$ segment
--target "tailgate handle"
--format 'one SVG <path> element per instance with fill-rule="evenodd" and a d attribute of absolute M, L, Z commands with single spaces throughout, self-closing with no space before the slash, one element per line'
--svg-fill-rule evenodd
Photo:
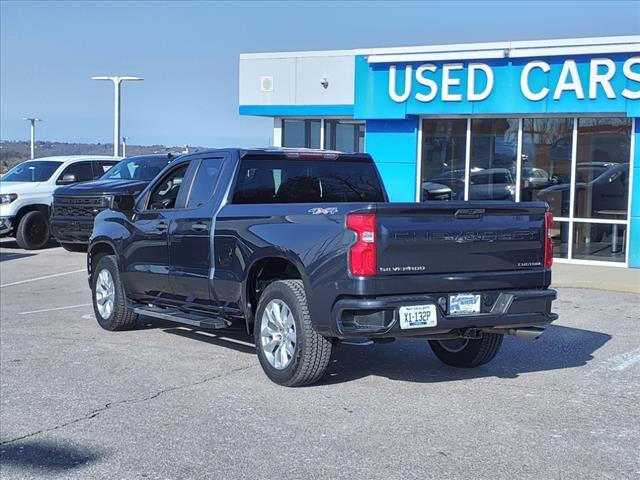
<path fill-rule="evenodd" d="M 485 209 L 474 209 L 471 208 L 467 209 L 460 209 L 455 212 L 455 219 L 474 219 L 482 217 L 485 213 Z"/>

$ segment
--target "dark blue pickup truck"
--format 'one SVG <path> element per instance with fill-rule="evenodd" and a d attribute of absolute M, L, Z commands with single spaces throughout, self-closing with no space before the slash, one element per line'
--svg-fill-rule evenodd
<path fill-rule="evenodd" d="M 136 195 L 141 192 L 166 165 L 176 158 L 172 153 L 134 156 L 122 160 L 110 168 L 97 180 L 57 188 L 54 193 L 50 217 L 51 232 L 62 247 L 69 251 L 78 252 L 86 252 L 90 236 L 93 229 L 94 219 L 97 214 L 108 207 L 114 194 L 126 193 Z"/>
<path fill-rule="evenodd" d="M 556 293 L 548 288 L 551 280 L 552 246 L 549 229 L 553 220 L 545 203 L 465 202 L 389 203 L 373 160 L 369 155 L 307 150 L 269 149 L 218 149 L 182 156 L 168 166 L 139 196 L 115 195 L 110 208 L 97 215 L 88 253 L 88 270 L 96 319 L 107 330 L 133 329 L 139 314 L 204 328 L 224 328 L 241 321 L 254 336 L 259 360 L 268 377 L 280 385 L 297 386 L 317 382 L 326 370 L 333 344 L 347 338 L 367 338 L 382 342 L 401 336 L 427 339 L 435 354 L 445 363 L 460 367 L 473 367 L 490 361 L 499 350 L 505 333 L 537 339 L 545 325 L 558 318 L 550 309 Z"/>

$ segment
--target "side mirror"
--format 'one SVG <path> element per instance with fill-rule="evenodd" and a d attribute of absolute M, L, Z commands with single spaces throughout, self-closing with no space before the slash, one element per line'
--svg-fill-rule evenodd
<path fill-rule="evenodd" d="M 76 176 L 73 174 L 68 173 L 70 174 L 66 174 L 60 179 L 59 179 L 57 183 L 62 185 L 76 183 L 77 181 Z"/>
<path fill-rule="evenodd" d="M 129 194 L 119 194 L 113 196 L 110 209 L 122 212 L 131 212 L 134 210 L 136 202 L 136 196 Z"/>

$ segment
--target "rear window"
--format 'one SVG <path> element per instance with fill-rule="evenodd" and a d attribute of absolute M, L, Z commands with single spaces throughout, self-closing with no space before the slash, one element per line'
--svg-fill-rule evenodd
<path fill-rule="evenodd" d="M 373 163 L 362 161 L 279 159 L 259 160 L 245 159 L 241 161 L 239 174 L 232 203 L 241 204 L 284 203 L 314 203 L 321 202 L 332 203 L 355 202 L 384 202 L 384 193 Z"/>

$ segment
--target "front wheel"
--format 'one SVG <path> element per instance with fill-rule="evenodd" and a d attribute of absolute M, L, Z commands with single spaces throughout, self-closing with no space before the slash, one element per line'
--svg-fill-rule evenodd
<path fill-rule="evenodd" d="M 134 329 L 137 316 L 126 304 L 124 287 L 121 280 L 115 255 L 103 255 L 98 260 L 91 279 L 92 293 L 92 300 L 95 316 L 100 326 L 106 330 L 113 331 Z"/>
<path fill-rule="evenodd" d="M 469 368 L 478 366 L 489 362 L 495 357 L 501 347 L 504 335 L 500 334 L 484 333 L 482 337 L 478 339 L 464 339 L 464 338 L 448 340 L 430 340 L 429 345 L 436 356 L 444 363 L 452 366 Z"/>
<path fill-rule="evenodd" d="M 329 363 L 332 346 L 331 340 L 320 335 L 312 326 L 305 290 L 301 280 L 282 280 L 271 283 L 264 291 L 259 301 L 255 320 L 254 331 L 257 353 L 262 367 L 267 376 L 277 384 L 291 387 L 307 385 L 317 382 L 323 375 Z"/>
<path fill-rule="evenodd" d="M 45 215 L 39 211 L 32 211 L 25 214 L 20 220 L 16 230 L 16 242 L 22 249 L 29 250 L 35 250 L 45 247 L 49 240 L 50 236 L 49 224 Z"/>

